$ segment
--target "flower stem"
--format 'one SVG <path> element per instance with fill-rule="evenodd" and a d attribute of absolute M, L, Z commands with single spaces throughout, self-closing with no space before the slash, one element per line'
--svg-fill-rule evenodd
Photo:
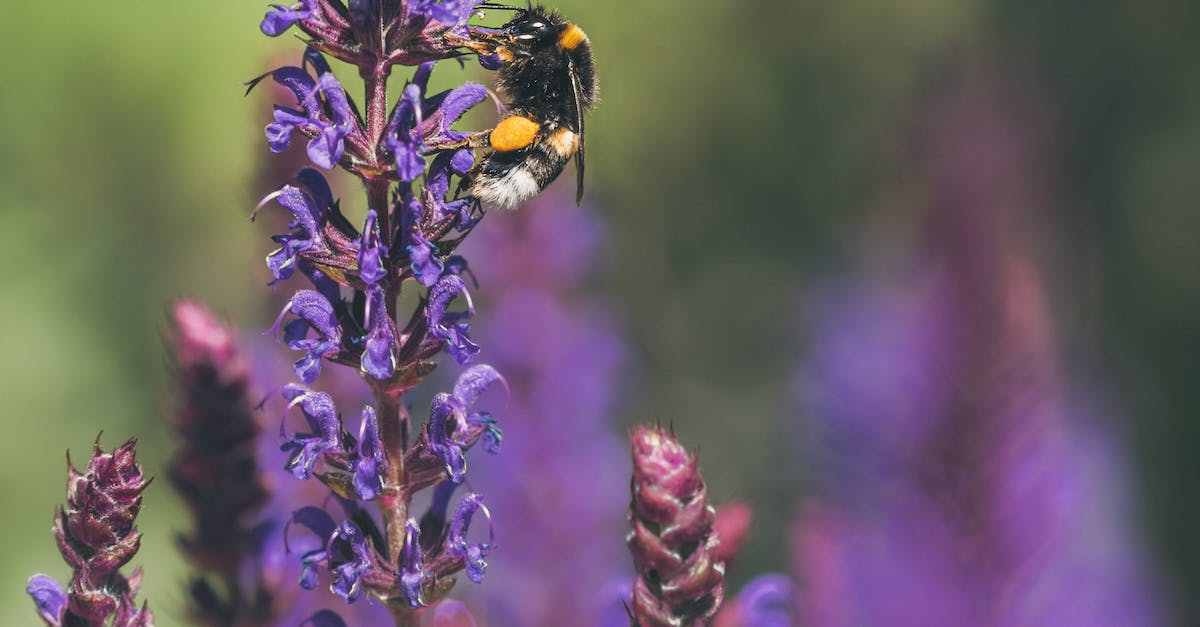
<path fill-rule="evenodd" d="M 403 402 L 403 392 L 388 388 L 387 382 L 373 382 L 373 392 L 379 418 L 381 442 L 388 460 L 382 493 L 377 501 L 385 529 L 388 559 L 397 564 L 405 540 L 410 494 L 407 487 L 404 463 L 409 417 Z M 371 172 L 382 172 L 386 156 L 381 153 L 380 147 L 387 129 L 387 80 L 391 69 L 385 63 L 381 62 L 360 69 L 366 92 L 366 130 L 370 147 Z M 364 177 L 369 209 L 376 212 L 381 240 L 390 248 L 395 241 L 388 199 L 391 183 L 385 176 L 375 174 Z M 406 607 L 389 604 L 395 627 L 417 627 L 420 615 Z M 399 282 L 389 280 L 383 285 L 388 316 L 394 321 L 396 317 L 396 305 L 400 289 Z"/>

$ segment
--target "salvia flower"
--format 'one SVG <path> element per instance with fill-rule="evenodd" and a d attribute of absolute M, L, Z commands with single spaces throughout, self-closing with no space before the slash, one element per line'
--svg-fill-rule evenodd
<path fill-rule="evenodd" d="M 287 528 L 305 530 L 318 544 L 299 550 L 301 588 L 316 589 L 322 577 L 330 578 L 330 590 L 349 604 L 369 596 L 387 607 L 397 624 L 415 624 L 424 607 L 443 601 L 460 570 L 472 581 L 481 581 L 492 546 L 492 514 L 478 494 L 464 496 L 453 515 L 446 516 L 453 487 L 466 481 L 466 451 L 480 441 L 488 452 L 498 451 L 502 435 L 492 414 L 475 407 L 484 391 L 502 378 L 494 368 L 479 363 L 461 372 L 451 392 L 436 395 L 424 428 L 412 428 L 405 395 L 437 368 L 441 354 L 464 366 L 482 350 L 469 333 L 475 308 L 462 275 L 468 264 L 455 251 L 484 216 L 479 202 L 461 190 L 475 158 L 465 132 L 453 128 L 467 110 L 488 96 L 482 85 L 467 84 L 430 95 L 426 89 L 436 61 L 462 54 L 451 42 L 472 36 L 466 24 L 478 0 L 426 2 L 316 0 L 270 7 L 260 28 L 273 37 L 295 27 L 307 43 L 300 65 L 276 69 L 252 81 L 251 87 L 269 77 L 290 94 L 265 129 L 271 151 L 284 151 L 298 135 L 308 139 L 307 157 L 319 169 L 341 168 L 361 180 L 366 197 L 362 221 L 347 219 L 322 174 L 306 168 L 258 205 L 276 202 L 289 213 L 288 232 L 273 237 L 277 247 L 266 258 L 275 284 L 294 279 L 306 281 L 283 306 L 271 332 L 298 355 L 292 370 L 300 382 L 281 387 L 292 418 L 298 409 L 308 427 L 280 429 L 286 469 L 297 479 L 317 478 L 343 507 L 346 516 L 336 519 L 315 503 L 296 509 Z M 347 393 L 330 385 L 329 365 L 356 369 L 371 396 L 355 428 L 347 428 L 334 401 Z M 330 64 L 332 58 L 347 63 L 364 80 L 361 106 L 346 92 Z M 417 492 L 438 485 L 430 512 L 415 523 L 408 508 Z M 416 66 L 400 93 L 388 94 L 388 81 L 398 65 Z M 475 515 L 487 519 L 487 541 L 466 536 Z M 334 618 L 308 612 L 297 616 L 321 623 Z"/>
<path fill-rule="evenodd" d="M 145 627 L 153 624 L 153 616 L 144 604 L 139 608 L 133 600 L 141 581 L 139 573 L 127 578 L 118 571 L 138 552 L 141 536 L 134 524 L 141 505 L 143 492 L 148 483 L 135 460 L 135 440 L 130 440 L 110 453 L 104 453 L 96 442 L 87 468 L 81 474 L 68 462 L 67 504 L 58 511 L 53 529 L 62 556 L 75 573 L 66 589 L 45 575 L 33 576 L 27 588 L 43 621 L 55 627 L 111 624 L 117 627 Z"/>
<path fill-rule="evenodd" d="M 711 617 L 722 603 L 724 587 L 724 564 L 713 560 L 718 538 L 713 527 L 715 512 L 707 501 L 705 485 L 699 473 L 697 460 L 663 427 L 638 426 L 631 435 L 633 456 L 632 499 L 628 516 L 632 529 L 626 537 L 638 576 L 633 588 L 632 611 L 637 624 L 642 627 L 678 627 Z"/>

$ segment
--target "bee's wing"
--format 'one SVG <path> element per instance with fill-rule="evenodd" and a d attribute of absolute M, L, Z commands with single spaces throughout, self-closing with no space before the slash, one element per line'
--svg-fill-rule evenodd
<path fill-rule="evenodd" d="M 576 202 L 578 206 L 583 198 L 584 170 L 584 142 L 585 138 L 584 119 L 578 76 L 573 62 L 568 58 L 569 69 L 572 85 L 571 96 L 575 113 L 575 121 L 578 134 L 579 145 L 575 155 L 576 162 L 577 184 Z"/>

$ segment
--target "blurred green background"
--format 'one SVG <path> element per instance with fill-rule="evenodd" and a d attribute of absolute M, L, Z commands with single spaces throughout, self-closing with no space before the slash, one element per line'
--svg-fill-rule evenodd
<path fill-rule="evenodd" d="M 668 1 L 620 4 L 562 0 L 558 7 L 588 31 L 597 55 L 603 101 L 588 122 L 588 198 L 608 218 L 613 252 L 599 290 L 624 317 L 634 350 L 623 422 L 671 418 L 688 443 L 701 447 L 713 495 L 750 499 L 760 515 L 741 572 L 786 568 L 782 537 L 799 489 L 791 381 L 804 335 L 799 310 L 805 284 L 844 263 L 870 222 L 911 220 L 915 208 L 895 176 L 922 92 L 941 67 L 960 58 L 999 52 L 1035 76 L 1053 110 L 1064 206 L 1049 220 L 1060 232 L 1052 292 L 1060 329 L 1090 369 L 1100 369 L 1123 406 L 1148 543 L 1175 591 L 1200 589 L 1200 515 L 1194 482 L 1200 475 L 1200 279 L 1200 214 L 1200 4 L 1165 0 L 1022 2 L 935 0 Z M 291 36 L 270 40 L 257 31 L 266 4 L 255 2 L 153 3 L 141 0 L 124 3 L 7 3 L 0 66 L 0 255 L 7 279 L 0 314 L 0 388 L 6 433 L 0 480 L 7 509 L 0 544 L 0 624 L 34 624 L 24 582 L 35 571 L 65 576 L 49 530 L 54 507 L 63 499 L 64 449 L 82 460 L 99 430 L 109 447 L 136 433 L 148 471 L 158 475 L 172 448 L 161 415 L 167 401 L 161 335 L 164 305 L 174 295 L 198 295 L 249 329 L 267 327 L 261 258 L 268 247 L 265 230 L 245 217 L 268 186 L 257 177 L 268 154 L 260 129 L 270 113 L 263 98 L 243 98 L 241 83 L 299 50 Z M 163 624 L 175 624 L 184 569 L 171 539 L 182 519 L 165 480 L 151 487 L 143 519 L 147 589 Z M 1200 608 L 1183 607 L 1180 624 L 1200 624 Z"/>

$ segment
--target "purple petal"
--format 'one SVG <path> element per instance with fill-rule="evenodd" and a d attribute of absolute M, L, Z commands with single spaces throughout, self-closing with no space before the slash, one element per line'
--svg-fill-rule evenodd
<path fill-rule="evenodd" d="M 466 174 L 470 169 L 474 160 L 472 151 L 468 149 L 461 149 L 454 152 L 451 162 L 451 169 L 456 173 L 460 175 Z"/>
<path fill-rule="evenodd" d="M 387 247 L 381 242 L 377 224 L 377 213 L 373 210 L 369 210 L 359 242 L 359 252 L 358 256 L 360 277 L 369 285 L 374 285 L 380 281 L 387 275 L 383 262 L 387 254 Z"/>
<path fill-rule="evenodd" d="M 420 140 L 413 137 L 413 129 L 419 127 L 422 119 L 421 102 L 422 87 L 411 82 L 404 90 L 395 110 L 387 143 L 394 156 L 398 175 L 403 182 L 412 182 L 424 171 L 424 160 L 421 154 L 422 146 Z"/>
<path fill-rule="evenodd" d="M 468 578 L 475 583 L 480 583 L 487 567 L 485 559 L 494 544 L 494 532 L 489 509 L 484 505 L 481 495 L 471 493 L 460 500 L 451 523 L 450 534 L 447 539 L 447 550 L 463 558 Z M 483 514 L 488 524 L 489 532 L 489 540 L 485 543 L 469 543 L 466 538 L 472 518 L 477 511 Z"/>
<path fill-rule="evenodd" d="M 410 518 L 406 523 L 406 530 L 405 539 L 400 558 L 401 584 L 404 595 L 410 606 L 414 608 L 426 605 L 422 593 L 422 584 L 428 574 L 423 563 L 423 557 L 420 546 L 420 528 L 416 521 Z"/>
<path fill-rule="evenodd" d="M 364 533 L 352 522 L 348 520 L 338 526 L 331 539 L 331 546 L 337 545 L 350 550 L 351 559 L 332 568 L 334 580 L 330 587 L 331 591 L 340 596 L 349 603 L 355 601 L 361 593 L 361 579 L 372 567 L 370 547 Z"/>
<path fill-rule="evenodd" d="M 315 9 L 318 0 L 302 0 L 298 4 L 290 6 L 272 5 L 271 10 L 266 13 L 260 25 L 261 32 L 272 37 L 280 35 L 294 23 L 310 18 Z"/>
<path fill-rule="evenodd" d="M 427 309 L 428 323 L 431 328 L 443 327 L 443 320 L 446 316 L 446 310 L 450 302 L 459 294 L 463 294 L 468 306 L 467 313 L 473 315 L 473 305 L 466 290 L 466 285 L 461 277 L 452 274 L 441 277 L 429 290 Z"/>
<path fill-rule="evenodd" d="M 369 406 L 365 406 L 363 410 L 357 451 L 358 455 L 354 463 L 353 474 L 353 483 L 358 494 L 363 500 L 370 500 L 375 498 L 382 492 L 382 474 L 384 458 L 379 439 L 378 428 L 378 421 L 375 411 Z"/>
<path fill-rule="evenodd" d="M 498 70 L 503 66 L 503 60 L 497 55 L 479 55 L 478 60 L 479 64 L 485 69 L 493 71 Z"/>
<path fill-rule="evenodd" d="M 395 331 L 394 324 L 387 312 L 384 289 L 376 284 L 368 289 L 366 319 L 368 330 L 366 345 L 361 358 L 361 370 L 378 380 L 384 380 L 392 376 L 396 368 Z"/>
<path fill-rule="evenodd" d="M 458 378 L 454 386 L 453 397 L 463 408 L 472 406 L 481 394 L 494 383 L 499 381 L 507 388 L 507 383 L 499 373 L 491 366 L 484 364 L 479 364 L 465 370 Z"/>
<path fill-rule="evenodd" d="M 26 590 L 33 600 L 37 608 L 38 613 L 47 624 L 56 627 L 60 626 L 67 602 L 67 595 L 63 588 L 53 579 L 48 576 L 39 574 L 34 576 L 29 580 Z"/>
<path fill-rule="evenodd" d="M 302 68 L 293 66 L 286 66 L 276 70 L 271 74 L 273 81 L 291 91 L 295 96 L 298 104 L 303 103 L 316 86 L 314 79 Z"/>
<path fill-rule="evenodd" d="M 435 284 L 442 273 L 444 266 L 442 260 L 437 257 L 437 247 L 418 234 L 414 232 L 410 239 L 412 243 L 407 247 L 414 275 L 420 284 L 428 287 Z"/>
<path fill-rule="evenodd" d="M 491 454 L 499 454 L 503 438 L 503 433 L 497 424 L 497 420 L 488 412 L 477 412 L 468 416 L 467 422 L 472 425 L 484 427 L 483 444 L 485 451 Z"/>

